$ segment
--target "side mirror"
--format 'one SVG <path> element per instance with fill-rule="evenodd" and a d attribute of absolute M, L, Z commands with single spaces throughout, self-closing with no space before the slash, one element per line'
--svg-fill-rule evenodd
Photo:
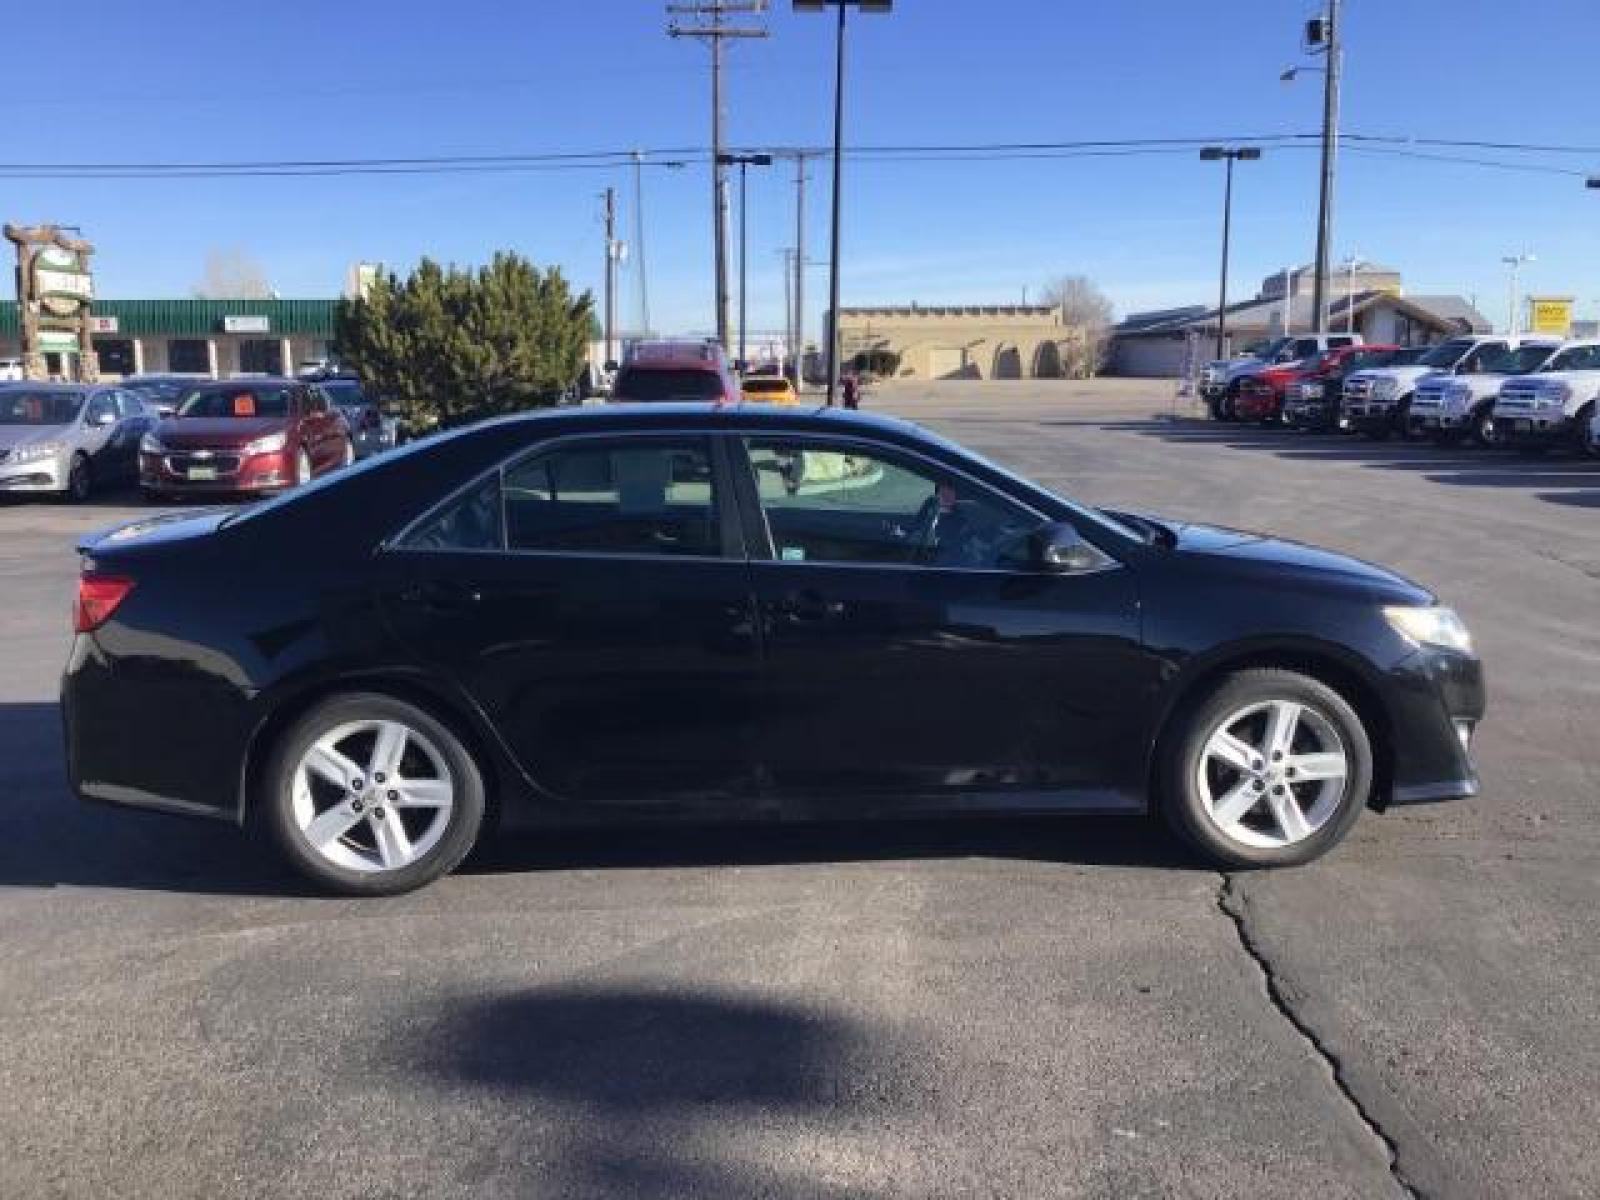
<path fill-rule="evenodd" d="M 1114 563 L 1112 559 L 1082 537 L 1072 525 L 1062 522 L 1052 522 L 1034 533 L 1032 540 L 1032 559 L 1034 567 L 1041 571 L 1054 574 L 1085 574 L 1105 569 Z"/>

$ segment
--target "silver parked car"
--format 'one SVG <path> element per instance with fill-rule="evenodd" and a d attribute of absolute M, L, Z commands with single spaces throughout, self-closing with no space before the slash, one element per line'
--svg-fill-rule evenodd
<path fill-rule="evenodd" d="M 361 459 L 395 448 L 401 441 L 399 419 L 383 412 L 378 404 L 366 397 L 358 380 L 346 377 L 330 377 L 316 380 L 312 385 L 326 396 L 330 405 L 344 417 L 349 428 L 356 458 Z"/>
<path fill-rule="evenodd" d="M 0 493 L 52 493 L 74 501 L 86 500 L 97 485 L 134 483 L 137 478 L 139 439 L 158 421 L 135 392 L 115 385 L 36 383 L 0 384 Z"/>

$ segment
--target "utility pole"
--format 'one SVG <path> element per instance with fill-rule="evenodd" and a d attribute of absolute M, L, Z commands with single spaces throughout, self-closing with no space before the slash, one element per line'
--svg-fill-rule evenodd
<path fill-rule="evenodd" d="M 796 214 L 795 251 L 792 267 L 793 275 L 793 355 L 796 366 L 795 382 L 797 389 L 803 386 L 802 366 L 805 346 L 805 316 L 804 285 L 806 234 L 806 206 L 807 160 L 822 155 L 822 150 L 796 148 L 774 152 L 774 157 L 791 158 L 795 161 Z"/>
<path fill-rule="evenodd" d="M 616 277 L 620 246 L 615 237 L 615 188 L 608 187 L 604 193 L 605 248 L 604 305 L 604 362 L 609 363 L 615 361 Z"/>
<path fill-rule="evenodd" d="M 732 38 L 764 38 L 769 35 L 765 27 L 730 23 L 727 18 L 765 13 L 767 0 L 694 0 L 694 2 L 667 4 L 667 11 L 671 16 L 692 18 L 692 24 L 669 23 L 668 34 L 674 38 L 689 37 L 708 42 L 711 49 L 712 83 L 712 174 L 715 318 L 718 340 L 726 351 L 729 347 L 729 305 L 727 259 L 727 192 L 723 166 L 723 104 L 722 71 L 724 59 L 724 40 Z"/>
<path fill-rule="evenodd" d="M 1325 16 L 1313 19 L 1307 26 L 1307 41 L 1311 46 L 1322 45 L 1325 53 L 1323 118 L 1318 222 L 1313 299 L 1314 332 L 1326 332 L 1326 306 L 1338 129 L 1339 93 L 1342 64 L 1342 44 L 1340 30 L 1340 9 L 1342 0 L 1327 0 L 1328 6 Z"/>
<path fill-rule="evenodd" d="M 649 337 L 651 324 L 646 263 L 646 253 L 643 184 L 643 155 L 638 149 L 632 153 L 634 172 L 634 246 L 633 253 L 638 289 L 638 337 Z"/>

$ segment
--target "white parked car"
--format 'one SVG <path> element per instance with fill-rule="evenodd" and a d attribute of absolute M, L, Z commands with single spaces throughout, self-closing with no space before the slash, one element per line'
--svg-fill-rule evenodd
<path fill-rule="evenodd" d="M 1370 438 L 1380 440 L 1409 429 L 1409 412 L 1416 388 L 1424 379 L 1441 374 L 1450 375 L 1480 373 L 1487 362 L 1505 353 L 1509 348 L 1509 339 L 1503 335 L 1477 335 L 1452 338 L 1435 346 L 1413 364 L 1361 371 L 1346 379 L 1343 397 L 1343 410 L 1352 427 Z"/>
<path fill-rule="evenodd" d="M 1488 446 L 1495 442 L 1493 406 L 1506 379 L 1543 370 L 1563 345 L 1559 338 L 1534 336 L 1507 339 L 1510 346 L 1504 354 L 1485 361 L 1479 371 L 1455 375 L 1441 374 L 1426 377 L 1415 386 L 1409 414 L 1411 434 L 1418 436 L 1430 436 L 1441 445 L 1455 445 L 1470 436 L 1478 444 Z"/>
<path fill-rule="evenodd" d="M 23 381 L 25 377 L 23 360 L 19 358 L 0 358 L 0 382 Z"/>
<path fill-rule="evenodd" d="M 1532 451 L 1559 446 L 1583 450 L 1587 445 L 1600 394 L 1600 340 L 1567 342 L 1539 372 L 1506 380 L 1494 405 L 1495 438 L 1499 444 Z"/>

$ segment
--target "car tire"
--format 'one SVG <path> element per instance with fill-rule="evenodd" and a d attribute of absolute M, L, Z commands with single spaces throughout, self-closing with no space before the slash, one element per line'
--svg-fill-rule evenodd
<path fill-rule="evenodd" d="M 1230 675 L 1176 717 L 1170 737 L 1163 738 L 1159 803 L 1165 820 L 1212 863 L 1228 869 L 1294 866 L 1320 857 L 1343 839 L 1365 808 L 1374 775 L 1371 741 L 1359 716 L 1338 692 L 1313 677 L 1283 669 L 1253 669 Z M 1281 760 L 1273 760 L 1274 745 L 1289 747 Z M 1288 743 L 1271 735 L 1287 727 Z"/>
<path fill-rule="evenodd" d="M 287 728 L 271 750 L 256 796 L 257 814 L 291 865 L 320 886 L 350 896 L 396 895 L 421 887 L 454 870 L 475 846 L 483 825 L 486 802 L 482 772 L 472 753 L 452 730 L 419 707 L 383 694 L 349 693 L 322 701 Z M 359 777 L 335 783 L 328 775 L 332 763 L 354 768 Z M 393 762 L 389 778 L 377 768 Z"/>
<path fill-rule="evenodd" d="M 86 502 L 93 493 L 93 478 L 91 465 L 87 456 L 81 451 L 74 454 L 69 467 L 67 483 L 62 492 L 62 498 L 66 503 L 76 504 Z"/>
<path fill-rule="evenodd" d="M 1483 448 L 1498 448 L 1499 441 L 1496 431 L 1491 403 L 1473 414 L 1471 425 L 1471 438 L 1474 443 Z"/>

